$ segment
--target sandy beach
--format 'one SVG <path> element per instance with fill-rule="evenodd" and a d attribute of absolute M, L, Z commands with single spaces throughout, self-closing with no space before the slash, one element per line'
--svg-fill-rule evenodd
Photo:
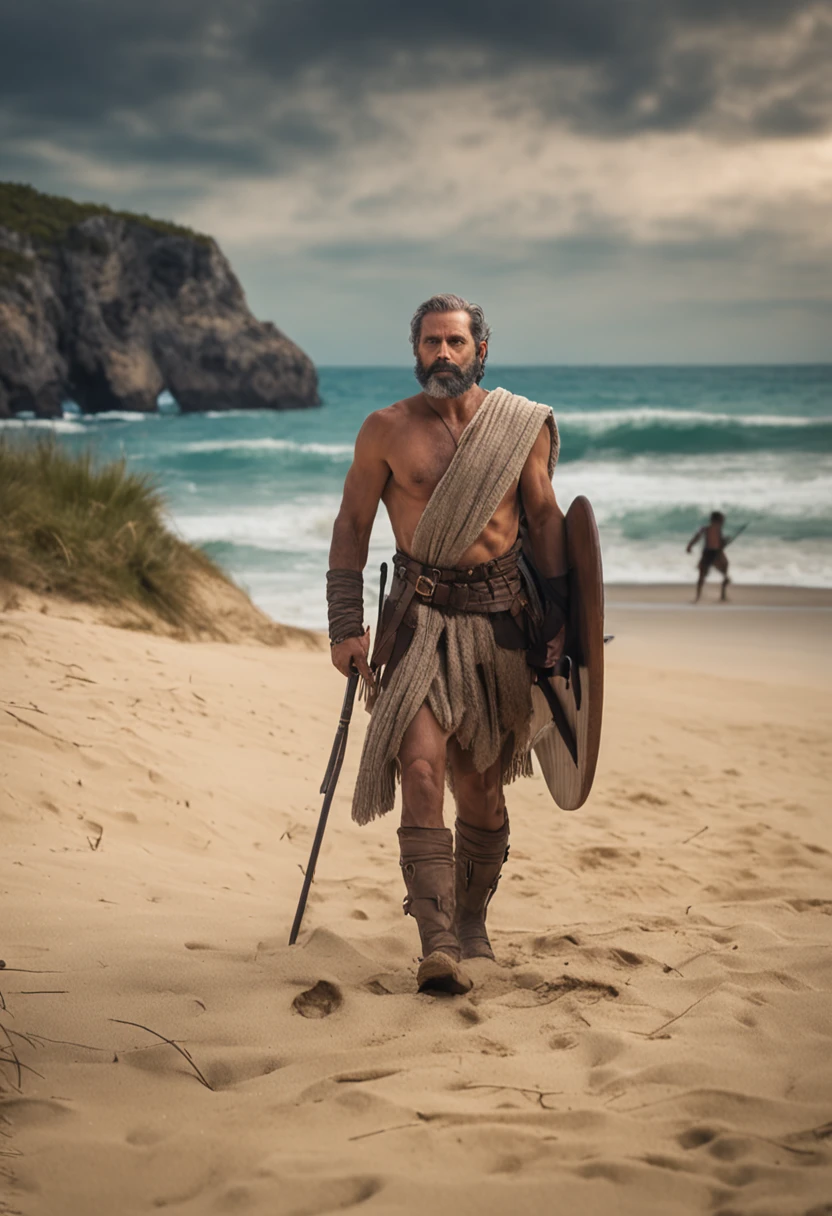
<path fill-rule="evenodd" d="M 474 991 L 456 999 L 414 994 L 417 926 L 404 915 L 393 816 L 360 830 L 349 820 L 349 800 L 367 715 L 358 710 L 299 945 L 286 943 L 320 806 L 319 789 L 344 689 L 324 646 L 191 643 L 96 623 L 85 609 L 14 607 L 0 614 L 0 958 L 0 1022 L 21 1064 L 0 1071 L 0 1212 L 39 1216 L 127 1216 L 159 1210 L 272 1216 L 541 1213 L 814 1216 L 832 1212 L 832 742 L 832 592 L 737 588 L 724 608 L 709 585 L 702 606 L 690 608 L 690 588 L 608 588 L 606 736 L 591 801 L 573 815 L 556 810 L 539 775 L 509 789 L 512 853 L 488 919 L 499 962 L 473 964 Z"/>

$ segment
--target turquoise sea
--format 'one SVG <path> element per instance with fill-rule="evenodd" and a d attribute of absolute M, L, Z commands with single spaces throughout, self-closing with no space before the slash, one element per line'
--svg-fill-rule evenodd
<path fill-rule="evenodd" d="M 727 513 L 729 533 L 745 522 L 750 527 L 731 551 L 732 575 L 741 582 L 832 587 L 832 365 L 783 367 L 645 368 L 488 367 L 484 387 L 504 386 L 553 407 L 561 432 L 561 457 L 553 483 L 564 508 L 579 492 L 589 496 L 599 519 L 607 582 L 693 582 L 695 557 L 685 554 L 686 541 L 714 507 Z M 331 529 L 356 432 L 367 413 L 417 390 L 409 368 L 324 368 L 320 370 L 322 409 L 284 412 L 228 412 L 180 416 L 170 400 L 161 399 L 159 415 L 106 414 L 81 418 L 69 402 L 63 419 L 50 423 L 18 419 L 0 424 L 0 432 L 50 429 L 70 448 L 91 444 L 104 457 L 123 454 L 134 469 L 152 473 L 165 490 L 174 524 L 185 538 L 203 545 L 270 614 L 285 622 L 319 627 L 325 624 L 324 580 Z M 381 506 L 371 546 L 367 601 L 371 618 L 378 563 L 393 552 L 392 533 Z"/>

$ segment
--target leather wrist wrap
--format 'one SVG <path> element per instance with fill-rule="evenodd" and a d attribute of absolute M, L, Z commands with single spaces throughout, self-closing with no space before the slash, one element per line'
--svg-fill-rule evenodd
<path fill-rule="evenodd" d="M 327 598 L 330 644 L 335 645 L 349 638 L 361 636 L 365 633 L 363 619 L 363 576 L 361 572 L 349 569 L 330 569 L 327 574 Z"/>
<path fill-rule="evenodd" d="M 565 574 L 553 577 L 540 577 L 540 581 L 546 602 L 555 604 L 566 616 L 568 608 L 568 575 Z"/>

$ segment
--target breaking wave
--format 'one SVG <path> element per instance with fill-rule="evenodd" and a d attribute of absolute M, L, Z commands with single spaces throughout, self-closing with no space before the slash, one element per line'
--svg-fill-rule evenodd
<path fill-rule="evenodd" d="M 806 452 L 832 452 L 832 418 L 803 416 L 709 413 L 704 411 L 641 408 L 637 409 L 556 412 L 561 435 L 561 459 L 571 461 L 616 456 L 623 459 L 644 455 L 686 456 L 729 453 Z"/>

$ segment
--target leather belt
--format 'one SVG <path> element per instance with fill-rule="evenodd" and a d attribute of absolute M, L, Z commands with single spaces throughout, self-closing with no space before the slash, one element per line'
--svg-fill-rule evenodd
<path fill-rule="evenodd" d="M 523 543 L 519 538 L 510 551 L 496 559 L 468 568 L 435 568 L 422 564 L 399 550 L 394 557 L 394 578 L 388 598 L 393 608 L 392 615 L 376 640 L 373 662 L 394 644 L 394 638 L 415 598 L 441 610 L 487 613 L 510 611 L 516 617 L 527 606 L 527 598 L 517 562 Z"/>
<path fill-rule="evenodd" d="M 524 593 L 517 560 L 521 545 L 520 540 L 505 554 L 488 562 L 467 568 L 426 566 L 399 550 L 394 557 L 394 572 L 400 580 L 413 588 L 413 595 L 437 608 L 455 611 L 489 613 L 512 610 Z"/>

